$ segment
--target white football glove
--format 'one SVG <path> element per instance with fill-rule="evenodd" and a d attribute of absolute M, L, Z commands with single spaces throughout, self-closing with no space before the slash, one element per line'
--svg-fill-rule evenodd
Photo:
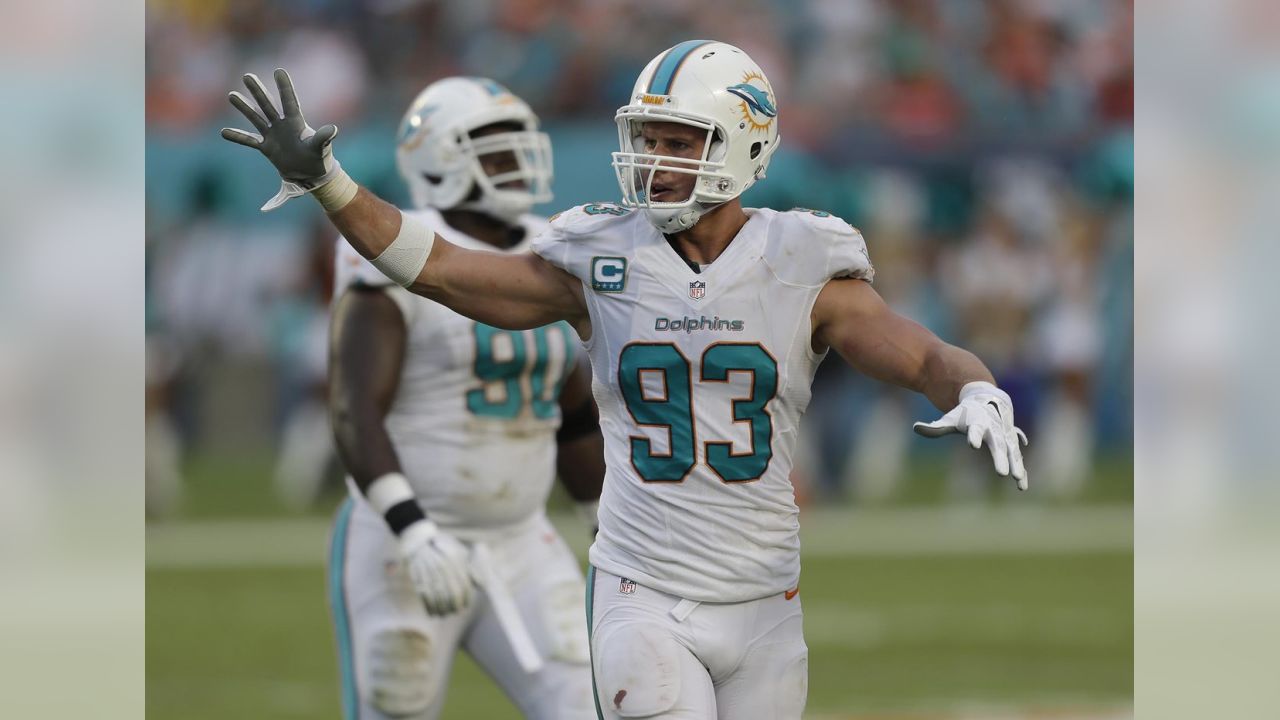
<path fill-rule="evenodd" d="M 226 140 L 258 150 L 273 164 L 282 177 L 281 190 L 261 208 L 265 212 L 278 207 L 291 198 L 303 195 L 324 185 L 337 177 L 341 171 L 339 163 L 333 158 L 331 144 L 339 129 L 334 125 L 324 125 L 318 131 L 309 126 L 303 116 L 291 79 L 285 70 L 277 68 L 274 75 L 283 108 L 278 108 L 256 75 L 247 73 L 242 79 L 258 107 L 254 108 L 242 94 L 234 91 L 229 94 L 230 103 L 259 131 L 254 133 L 232 128 L 222 128 L 221 135 Z"/>
<path fill-rule="evenodd" d="M 986 444 L 992 456 L 997 473 L 1002 476 L 1013 476 L 1020 491 L 1028 488 L 1028 476 L 1022 459 L 1021 446 L 1027 445 L 1028 441 L 1023 431 L 1015 426 L 1012 404 L 1008 394 L 988 382 L 969 382 L 960 390 L 958 405 L 938 420 L 930 423 L 916 422 L 913 427 L 918 434 L 932 438 L 952 433 L 966 433 L 969 444 L 976 449 Z"/>
<path fill-rule="evenodd" d="M 432 615 L 445 615 L 465 608 L 471 600 L 473 588 L 469 567 L 470 552 L 460 541 L 442 530 L 431 520 L 419 520 L 403 530 L 399 536 L 400 550 L 414 587 L 422 597 L 428 613 Z"/>

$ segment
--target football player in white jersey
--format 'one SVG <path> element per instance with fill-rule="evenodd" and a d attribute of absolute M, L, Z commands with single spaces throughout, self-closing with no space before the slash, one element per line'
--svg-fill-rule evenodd
<path fill-rule="evenodd" d="M 777 97 L 760 69 L 741 49 L 698 39 L 665 50 L 648 64 L 616 117 L 621 148 L 613 157 L 623 204 L 591 204 L 560 213 L 527 253 L 489 262 L 357 186 L 331 155 L 336 126 L 308 127 L 286 72 L 276 70 L 284 111 L 276 109 L 257 77 L 244 78 L 262 113 L 237 92 L 230 98 L 262 135 L 224 129 L 224 138 L 262 151 L 284 178 L 280 200 L 310 192 L 361 254 L 400 285 L 480 321 L 512 329 L 568 320 L 586 342 L 604 437 L 607 469 L 589 578 L 588 612 L 597 708 L 603 718 L 800 718 L 807 693 L 807 650 L 800 632 L 798 510 L 788 478 L 798 421 L 808 402 L 813 371 L 830 349 L 867 375 L 921 392 L 946 413 L 938 421 L 915 425 L 924 436 L 963 433 L 973 447 L 988 446 L 996 471 L 1027 487 L 1011 402 L 981 361 L 889 309 L 872 287 L 873 270 L 860 232 L 824 211 L 743 209 L 739 195 L 762 177 L 779 142 Z"/>
<path fill-rule="evenodd" d="M 586 628 L 582 625 L 584 581 L 576 560 L 543 513 L 556 471 L 571 494 L 594 512 L 604 468 L 600 434 L 586 364 L 575 363 L 579 341 L 565 322 L 516 331 L 481 324 L 394 284 L 342 240 L 338 242 L 331 341 L 330 410 L 338 447 L 349 473 L 351 496 L 339 511 L 332 539 L 330 582 L 346 718 L 438 718 L 456 651 L 463 648 L 495 680 L 527 718 L 594 718 Z M 440 80 L 423 90 L 405 115 L 398 138 L 397 161 L 417 209 L 408 213 L 437 229 L 460 247 L 508 254 L 523 252 L 547 221 L 528 213 L 533 204 L 550 200 L 551 146 L 528 105 L 491 80 L 459 77 Z M 477 255 L 478 263 L 501 256 Z"/>

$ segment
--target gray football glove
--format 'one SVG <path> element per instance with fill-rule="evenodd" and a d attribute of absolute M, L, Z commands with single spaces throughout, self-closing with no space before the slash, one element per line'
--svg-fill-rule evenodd
<path fill-rule="evenodd" d="M 260 134 L 224 127 L 220 134 L 224 139 L 261 151 L 282 176 L 281 190 L 260 209 L 265 212 L 278 207 L 291 198 L 301 196 L 333 179 L 340 170 L 340 165 L 332 156 L 331 144 L 338 131 L 336 125 L 328 124 L 316 130 L 308 125 L 303 117 L 291 79 L 284 69 L 277 68 L 274 74 L 283 108 L 282 114 L 256 75 L 247 73 L 243 78 L 246 87 L 258 105 L 257 111 L 240 92 L 232 91 L 228 96 L 232 105 L 244 115 Z"/>

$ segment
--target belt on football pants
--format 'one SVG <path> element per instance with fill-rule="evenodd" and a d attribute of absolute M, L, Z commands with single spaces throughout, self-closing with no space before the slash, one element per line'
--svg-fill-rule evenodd
<path fill-rule="evenodd" d="M 540 670 L 544 663 L 514 601 L 509 589 L 495 569 L 491 553 L 485 544 L 477 542 L 472 547 L 470 567 L 472 579 L 486 594 L 501 628 L 511 644 L 517 660 L 526 673 L 532 674 Z"/>

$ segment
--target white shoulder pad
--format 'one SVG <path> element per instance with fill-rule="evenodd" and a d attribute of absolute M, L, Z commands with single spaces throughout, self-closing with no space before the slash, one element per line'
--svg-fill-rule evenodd
<path fill-rule="evenodd" d="M 607 255 L 630 255 L 634 233 L 630 231 L 635 214 L 634 210 L 610 203 L 591 203 L 566 210 L 550 217 L 548 228 L 533 240 L 531 248 L 534 253 L 556 266 L 580 278 L 589 278 L 591 257 Z"/>
<path fill-rule="evenodd" d="M 798 208 L 790 211 L 775 213 L 769 231 L 769 238 L 764 251 L 764 258 L 777 278 L 784 283 L 812 287 L 825 285 L 831 279 L 848 277 L 872 282 L 874 271 L 861 233 L 842 219 L 827 212 Z"/>

